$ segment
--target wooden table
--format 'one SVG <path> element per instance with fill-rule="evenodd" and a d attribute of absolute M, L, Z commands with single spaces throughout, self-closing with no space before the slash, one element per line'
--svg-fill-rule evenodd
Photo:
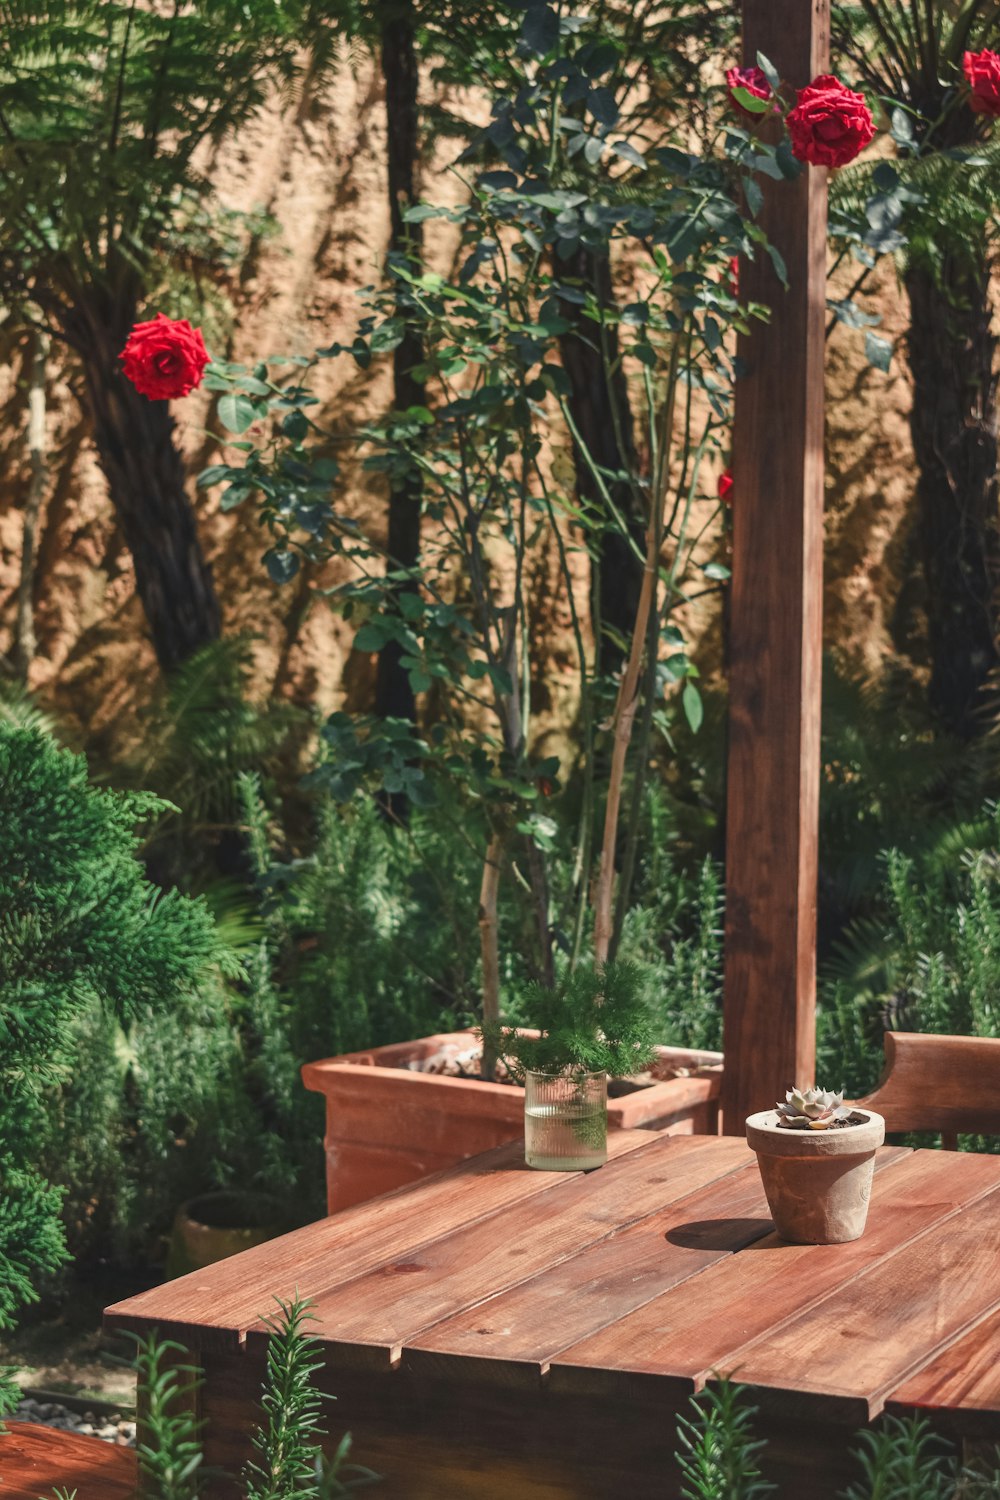
<path fill-rule="evenodd" d="M 848 1437 L 883 1410 L 924 1409 L 941 1427 L 1000 1439 L 1000 1157 L 882 1148 L 866 1236 L 843 1246 L 801 1247 L 784 1244 L 772 1233 L 755 1160 L 741 1140 L 713 1137 L 665 1137 L 626 1132 L 614 1137 L 609 1165 L 590 1175 L 528 1172 L 516 1146 L 505 1147 L 108 1309 L 110 1327 L 160 1331 L 187 1344 L 206 1369 L 201 1401 L 210 1463 L 240 1464 L 260 1387 L 273 1296 L 311 1296 L 326 1362 L 321 1384 L 338 1397 L 329 1418 L 335 1435 L 351 1430 L 357 1459 L 384 1474 L 379 1500 L 624 1500 L 669 1500 L 679 1494 L 674 1459 L 676 1415 L 715 1372 L 732 1373 L 752 1387 L 778 1495 L 834 1496 L 851 1476 Z"/>

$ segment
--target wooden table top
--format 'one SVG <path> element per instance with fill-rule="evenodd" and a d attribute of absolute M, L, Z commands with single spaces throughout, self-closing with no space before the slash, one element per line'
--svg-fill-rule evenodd
<path fill-rule="evenodd" d="M 161 1332 L 201 1351 L 253 1347 L 268 1336 L 261 1320 L 274 1312 L 274 1297 L 311 1297 L 317 1321 L 313 1326 L 333 1367 L 410 1371 L 415 1379 L 492 1383 L 618 1397 L 696 1391 L 718 1371 L 752 1385 L 757 1403 L 793 1415 L 861 1425 L 883 1409 L 925 1408 L 1000 1434 L 1000 1156 L 881 1148 L 866 1235 L 845 1246 L 792 1246 L 772 1232 L 755 1158 L 741 1139 L 614 1134 L 607 1167 L 588 1175 L 537 1173 L 524 1168 L 520 1144 L 507 1146 L 116 1305 L 105 1314 L 108 1326 Z"/>

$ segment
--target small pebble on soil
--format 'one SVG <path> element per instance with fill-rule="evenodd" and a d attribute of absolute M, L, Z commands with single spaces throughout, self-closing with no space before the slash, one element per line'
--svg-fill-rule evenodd
<path fill-rule="evenodd" d="M 45 1402 L 25 1396 L 19 1404 L 11 1420 L 27 1423 L 35 1423 L 98 1438 L 118 1446 L 135 1447 L 136 1422 L 118 1413 L 111 1413 L 86 1411 L 81 1414 L 54 1402 Z"/>

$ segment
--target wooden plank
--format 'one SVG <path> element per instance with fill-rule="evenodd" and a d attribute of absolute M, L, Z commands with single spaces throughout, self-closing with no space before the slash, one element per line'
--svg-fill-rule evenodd
<path fill-rule="evenodd" d="M 0 1492 L 6 1500 L 39 1500 L 40 1496 L 50 1497 L 57 1487 L 76 1493 L 76 1500 L 134 1500 L 137 1468 L 135 1451 L 118 1447 L 95 1438 L 32 1424 L 12 1422 L 0 1436 Z"/>
<path fill-rule="evenodd" d="M 948 1133 L 1000 1133 L 1000 1039 L 889 1032 L 885 1034 L 885 1069 L 878 1088 L 861 1103 L 884 1115 L 888 1131 L 936 1130 Z"/>
<path fill-rule="evenodd" d="M 671 1173 L 671 1194 L 657 1212 L 574 1254 L 527 1281 L 443 1321 L 403 1345 L 401 1366 L 419 1379 L 467 1378 L 507 1385 L 537 1384 L 552 1358 L 568 1346 L 582 1340 L 767 1233 L 772 1227 L 756 1163 L 750 1162 L 704 1188 L 681 1196 L 690 1179 L 690 1172 Z M 732 1150 L 739 1143 L 719 1137 Z"/>
<path fill-rule="evenodd" d="M 698 1278 L 652 1301 L 600 1333 L 568 1349 L 552 1360 L 548 1378 L 553 1387 L 618 1397 L 650 1388 L 666 1391 L 700 1389 L 713 1370 L 736 1371 L 739 1379 L 750 1378 L 751 1342 L 760 1339 L 765 1352 L 789 1322 L 815 1309 L 815 1324 L 828 1342 L 837 1343 L 843 1323 L 831 1310 L 832 1297 L 852 1285 L 863 1272 L 885 1264 L 889 1279 L 902 1274 L 898 1248 L 944 1222 L 950 1232 L 973 1212 L 969 1205 L 996 1189 L 1000 1168 L 997 1157 L 922 1152 L 893 1157 L 878 1171 L 867 1232 L 857 1242 L 828 1246 L 794 1246 L 770 1235 L 702 1273 Z M 826 1390 L 830 1356 L 813 1352 L 813 1380 Z"/>
<path fill-rule="evenodd" d="M 775 1398 L 789 1417 L 820 1411 L 830 1419 L 864 1423 L 880 1413 L 887 1393 L 1000 1304 L 1000 1282 L 996 1276 L 997 1247 L 1000 1242 L 1000 1187 L 906 1242 L 820 1303 L 748 1348 L 732 1351 L 718 1367 L 722 1372 L 737 1371 L 739 1379 Z M 1000 1162 L 995 1161 L 994 1181 L 1000 1174 Z"/>
<path fill-rule="evenodd" d="M 584 1175 L 534 1172 L 524 1166 L 522 1143 L 516 1142 L 468 1160 L 442 1173 L 350 1209 L 109 1307 L 105 1313 L 105 1326 L 143 1331 L 155 1326 L 166 1336 L 217 1348 L 236 1347 L 248 1328 L 273 1311 L 275 1296 L 311 1295 L 346 1275 L 357 1275 L 418 1248 L 454 1227 L 502 1212 L 519 1202 L 552 1192 Z M 608 1138 L 609 1164 L 620 1157 L 655 1146 L 658 1136 L 644 1132 L 619 1132 Z"/>
<path fill-rule="evenodd" d="M 1000 1309 L 982 1320 L 966 1334 L 947 1346 L 892 1392 L 885 1402 L 886 1411 L 903 1416 L 917 1410 L 937 1421 L 944 1418 L 949 1425 L 967 1432 L 1000 1438 Z"/>
<path fill-rule="evenodd" d="M 826 279 L 826 169 L 810 167 L 794 182 L 766 183 L 759 223 L 788 266 L 789 288 L 784 290 L 766 253 L 740 263 L 741 297 L 770 306 L 771 321 L 740 341 L 739 353 L 748 373 L 735 384 L 733 574 L 730 597 L 723 1129 L 740 1135 L 746 1115 L 771 1105 L 789 1085 L 813 1083 L 815 1060 L 815 968 L 821 651 L 823 480 L 823 374 Z M 829 0 L 743 0 L 744 57 L 751 64 L 762 50 L 789 84 L 799 88 L 828 69 Z"/>
<path fill-rule="evenodd" d="M 747 1149 L 742 1143 L 707 1137 L 663 1138 L 615 1163 L 613 1169 L 580 1177 L 577 1173 L 551 1191 L 507 1207 L 502 1214 L 457 1227 L 413 1249 L 402 1239 L 396 1258 L 363 1275 L 326 1279 L 326 1290 L 315 1293 L 313 1332 L 323 1341 L 326 1356 L 342 1364 L 385 1369 L 399 1357 L 401 1346 L 440 1320 L 479 1303 L 492 1294 L 525 1281 L 579 1251 L 582 1246 L 605 1239 L 624 1224 L 658 1212 L 665 1202 L 712 1182 L 746 1163 Z M 247 1333 L 248 1348 L 268 1335 L 259 1327 Z M 765 1232 L 768 1225 L 757 1222 L 757 1233 Z"/>

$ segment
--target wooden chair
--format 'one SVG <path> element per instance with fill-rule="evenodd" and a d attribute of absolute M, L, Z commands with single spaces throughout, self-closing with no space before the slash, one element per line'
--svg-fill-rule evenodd
<path fill-rule="evenodd" d="M 958 1133 L 1000 1134 L 1000 1040 L 971 1037 L 899 1032 L 886 1032 L 884 1040 L 886 1063 L 881 1081 L 873 1094 L 856 1102 L 885 1116 L 887 1132 L 896 1133 L 923 1130 L 940 1131 L 945 1149 L 957 1149 Z"/>

